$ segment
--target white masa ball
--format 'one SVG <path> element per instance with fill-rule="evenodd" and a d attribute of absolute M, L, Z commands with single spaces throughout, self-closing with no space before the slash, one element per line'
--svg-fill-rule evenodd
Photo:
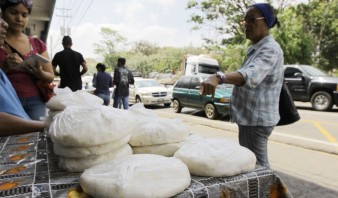
<path fill-rule="evenodd" d="M 95 197 L 131 197 L 135 198 L 140 197 L 148 198 L 157 197 L 171 197 L 184 191 L 190 184 L 191 180 L 189 171 L 186 165 L 181 160 L 171 157 L 166 157 L 158 155 L 148 154 L 137 154 L 126 157 L 106 162 L 85 170 L 80 177 L 80 184 L 84 192 Z"/>

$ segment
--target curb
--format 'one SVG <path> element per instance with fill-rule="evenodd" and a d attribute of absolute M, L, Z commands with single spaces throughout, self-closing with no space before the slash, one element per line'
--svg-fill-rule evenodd
<path fill-rule="evenodd" d="M 297 136 L 288 135 L 276 132 L 273 132 L 270 137 L 269 140 L 277 142 L 291 145 L 304 148 L 322 152 L 338 155 L 338 144 L 321 141 L 308 138 L 305 138 Z M 217 126 L 213 125 L 208 119 L 196 117 L 190 117 L 183 114 L 176 114 L 161 112 L 156 111 L 156 113 L 162 117 L 171 118 L 181 118 L 184 122 L 194 123 L 211 127 L 224 130 L 227 132 L 238 133 L 238 128 L 235 123 L 223 122 L 218 123 Z"/>

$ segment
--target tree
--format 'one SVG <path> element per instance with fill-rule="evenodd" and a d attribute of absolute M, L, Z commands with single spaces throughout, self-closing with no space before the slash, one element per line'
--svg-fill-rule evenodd
<path fill-rule="evenodd" d="M 282 48 L 284 52 L 284 64 L 312 64 L 312 55 L 313 41 L 304 28 L 303 25 L 306 19 L 302 15 L 298 15 L 296 7 L 291 7 L 281 11 L 278 16 L 279 20 L 281 23 L 281 28 L 276 28 L 272 29 L 272 32 L 278 42 Z"/>
<path fill-rule="evenodd" d="M 111 66 L 111 67 L 115 65 L 118 57 L 116 53 L 119 48 L 123 48 L 123 47 L 127 40 L 126 38 L 122 36 L 116 31 L 108 27 L 102 27 L 101 30 L 100 34 L 102 38 L 99 42 L 100 43 L 94 43 L 94 52 L 100 55 L 104 58 L 104 62 L 107 66 Z"/>
<path fill-rule="evenodd" d="M 337 50 L 338 36 L 338 20 L 337 16 L 338 10 L 338 0 L 312 0 L 307 4 L 301 4 L 294 7 L 290 6 L 291 0 L 278 0 L 273 1 L 278 8 L 278 16 L 282 24 L 281 30 L 271 29 L 272 33 L 280 44 L 284 51 L 285 63 L 315 64 L 325 70 L 332 70 L 337 68 L 338 56 Z M 226 65 L 226 70 L 235 69 L 241 65 L 239 55 L 245 55 L 245 49 L 248 43 L 245 39 L 242 26 L 240 24 L 240 20 L 243 16 L 247 7 L 253 3 L 253 1 L 237 0 L 190 0 L 187 5 L 187 9 L 195 11 L 191 16 L 190 22 L 195 24 L 194 29 L 199 29 L 207 27 L 211 31 L 216 32 L 215 35 L 204 39 L 209 50 L 216 53 L 220 63 Z M 271 4 L 272 0 L 265 1 Z"/>
<path fill-rule="evenodd" d="M 247 7 L 254 2 L 251 0 L 204 0 L 200 1 L 194 0 L 190 0 L 187 4 L 187 9 L 193 10 L 196 12 L 191 15 L 190 21 L 196 25 L 192 29 L 199 29 L 206 28 L 210 31 L 213 31 L 215 36 L 211 37 L 203 37 L 207 44 L 216 46 L 238 43 L 236 44 L 244 43 L 245 39 L 242 28 L 240 24 L 240 20 L 242 19 L 244 14 Z"/>
<path fill-rule="evenodd" d="M 148 41 L 139 41 L 134 44 L 134 48 L 131 50 L 135 52 L 135 53 L 139 53 L 138 52 L 143 54 L 147 56 L 152 55 L 150 54 L 154 54 L 158 52 L 159 48 L 157 44 L 154 44 Z"/>
<path fill-rule="evenodd" d="M 313 0 L 308 4 L 301 4 L 298 8 L 298 15 L 304 16 L 307 20 L 304 21 L 304 26 L 305 30 L 309 35 L 314 42 L 313 51 L 313 58 L 315 65 L 327 71 L 332 71 L 333 69 L 337 69 L 338 55 L 338 20 L 337 16 L 338 10 L 338 0 Z"/>

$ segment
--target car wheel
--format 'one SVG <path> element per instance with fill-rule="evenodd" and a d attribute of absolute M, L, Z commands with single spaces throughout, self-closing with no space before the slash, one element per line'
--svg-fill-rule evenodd
<path fill-rule="evenodd" d="M 173 102 L 173 108 L 175 113 L 180 113 L 182 109 L 182 107 L 180 105 L 179 101 L 176 99 L 174 99 Z"/>
<path fill-rule="evenodd" d="M 142 103 L 142 102 L 139 96 L 136 96 L 136 101 L 135 99 L 136 103 Z"/>
<path fill-rule="evenodd" d="M 315 93 L 314 93 L 311 98 L 311 103 L 313 108 L 320 111 L 327 111 L 332 109 L 333 105 L 333 101 L 332 96 L 328 93 L 324 91 L 319 91 Z"/>
<path fill-rule="evenodd" d="M 169 106 L 170 108 L 171 103 L 164 103 L 164 106 L 168 108 Z"/>
<path fill-rule="evenodd" d="M 216 119 L 218 117 L 218 113 L 214 105 L 210 103 L 208 103 L 208 105 L 207 103 L 205 107 L 204 111 L 205 109 L 205 113 L 207 117 L 207 118 L 212 119 Z"/>

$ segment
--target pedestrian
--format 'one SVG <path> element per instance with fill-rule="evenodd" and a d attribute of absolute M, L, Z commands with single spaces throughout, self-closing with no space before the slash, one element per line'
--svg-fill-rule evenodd
<path fill-rule="evenodd" d="M 245 35 L 253 44 L 247 49 L 247 55 L 246 59 L 242 65 L 237 71 L 225 74 L 217 71 L 217 73 L 201 83 L 200 94 L 205 95 L 210 94 L 214 95 L 215 89 L 218 84 L 224 83 L 235 84 L 231 100 L 232 120 L 237 123 L 239 130 L 239 144 L 251 150 L 256 156 L 258 164 L 266 167 L 270 167 L 268 159 L 267 145 L 268 139 L 272 131 L 280 119 L 279 110 L 279 98 L 283 81 L 283 52 L 280 46 L 269 33 L 269 29 L 276 25 L 279 26 L 279 22 L 271 5 L 263 3 L 257 3 L 249 7 L 246 11 L 243 21 Z"/>
<path fill-rule="evenodd" d="M 113 90 L 112 94 L 112 98 L 114 102 L 116 99 L 117 104 L 117 108 L 122 109 L 122 100 L 117 100 L 117 98 L 115 98 L 116 94 L 115 96 L 116 90 L 116 86 Z"/>
<path fill-rule="evenodd" d="M 19 99 L 14 89 L 6 75 L 0 67 L 0 136 L 16 135 L 25 133 L 43 131 L 46 126 L 43 121 L 37 121 L 31 120 L 23 108 Z M 0 47 L 4 46 L 4 42 L 6 37 L 6 30 L 8 27 L 8 25 L 1 17 L 2 14 L 0 9 Z"/>
<path fill-rule="evenodd" d="M 52 66 L 50 62 L 42 64 L 37 61 L 34 63 L 23 63 L 23 61 L 32 55 L 38 54 L 49 60 L 49 57 L 45 43 L 38 38 L 34 38 L 25 34 L 24 31 L 28 23 L 29 17 L 33 6 L 31 0 L 4 0 L 0 2 L 0 6 L 2 11 L 2 18 L 8 25 L 8 29 L 6 32 L 6 39 L 3 48 L 0 48 L 0 63 L 1 67 L 6 74 L 18 96 L 24 109 L 31 119 L 38 120 L 42 117 L 46 116 L 46 106 L 37 85 L 39 81 L 46 83 L 52 83 L 54 79 L 54 75 Z"/>
<path fill-rule="evenodd" d="M 116 87 L 114 93 L 114 98 L 113 107 L 117 109 L 119 105 L 119 101 L 122 101 L 123 107 L 124 109 L 128 109 L 129 107 L 128 99 L 129 95 L 129 84 L 134 84 L 134 78 L 132 73 L 125 67 L 126 59 L 124 58 L 118 58 L 117 67 L 114 71 L 114 84 Z"/>
<path fill-rule="evenodd" d="M 112 77 L 109 73 L 105 72 L 106 68 L 105 64 L 99 63 L 96 66 L 97 72 L 98 73 L 94 74 L 92 82 L 94 87 L 96 88 L 94 92 L 95 95 L 103 99 L 104 101 L 104 105 L 108 106 L 110 102 L 110 92 L 109 88 L 114 86 L 113 85 Z"/>
<path fill-rule="evenodd" d="M 59 76 L 60 76 L 60 83 L 59 88 L 63 88 L 68 87 L 73 91 L 81 90 L 82 88 L 82 81 L 81 76 L 85 74 L 86 73 L 88 69 L 86 63 L 86 62 L 83 57 L 82 54 L 76 51 L 72 50 L 72 40 L 70 36 L 64 36 L 62 40 L 62 44 L 64 48 L 64 50 L 57 53 L 55 55 L 52 61 L 52 64 L 54 69 L 54 73 Z M 57 71 L 57 67 L 59 67 L 59 72 Z"/>

